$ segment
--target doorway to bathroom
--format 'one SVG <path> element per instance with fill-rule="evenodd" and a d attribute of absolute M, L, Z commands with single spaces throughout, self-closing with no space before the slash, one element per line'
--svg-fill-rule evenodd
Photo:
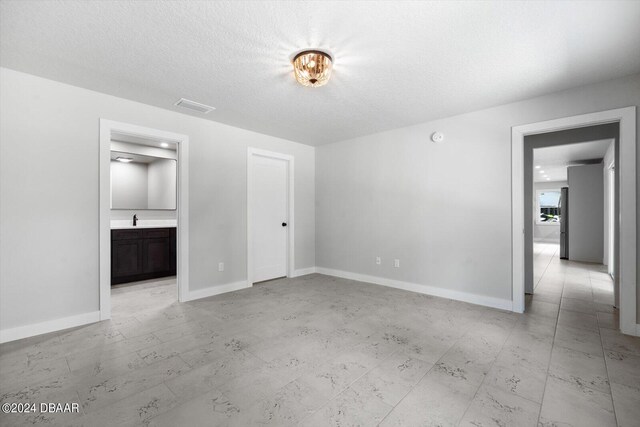
<path fill-rule="evenodd" d="M 184 135 L 101 119 L 100 124 L 100 306 L 101 320 L 109 319 L 113 316 L 123 319 L 159 309 L 165 311 L 177 302 L 187 300 L 188 278 L 188 236 L 187 193 L 188 137 Z"/>

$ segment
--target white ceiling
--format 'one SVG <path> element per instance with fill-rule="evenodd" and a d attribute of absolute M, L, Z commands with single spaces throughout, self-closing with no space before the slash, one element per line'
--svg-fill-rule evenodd
<path fill-rule="evenodd" d="M 177 151 L 177 146 L 175 142 L 143 137 L 116 132 L 112 132 L 111 137 L 111 141 L 119 142 L 123 142 L 133 144 L 148 146 L 157 148 L 161 148 L 173 151 Z M 166 147 L 162 145 L 166 143 Z"/>
<path fill-rule="evenodd" d="M 183 97 L 218 108 L 200 117 L 312 145 L 323 144 L 457 114 L 634 73 L 640 71 L 640 1 L 566 2 L 326 2 L 32 1 L 3 0 L 0 4 L 0 64 L 6 67 L 181 112 L 173 103 Z M 293 80 L 290 54 L 307 47 L 328 49 L 335 58 L 334 74 L 327 87 L 304 88 Z"/>
<path fill-rule="evenodd" d="M 603 159 L 608 148 L 613 141 L 613 139 L 601 140 L 534 149 L 534 182 L 544 182 L 567 181 L 567 167 L 583 164 L 583 161 L 592 161 L 596 159 Z M 543 176 L 547 175 L 549 179 L 548 180 Z"/>
<path fill-rule="evenodd" d="M 110 156 L 111 160 L 117 160 L 118 157 L 131 158 L 133 163 L 141 163 L 148 164 L 158 159 L 157 157 L 141 155 L 132 153 L 113 151 L 111 151 Z"/>

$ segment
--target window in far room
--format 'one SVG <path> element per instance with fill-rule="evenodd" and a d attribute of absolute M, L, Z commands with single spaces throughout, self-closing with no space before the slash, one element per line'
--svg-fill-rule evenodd
<path fill-rule="evenodd" d="M 537 214 L 536 222 L 539 224 L 543 224 L 560 223 L 560 201 L 561 193 L 560 189 L 552 189 L 550 190 L 538 190 L 536 194 Z"/>

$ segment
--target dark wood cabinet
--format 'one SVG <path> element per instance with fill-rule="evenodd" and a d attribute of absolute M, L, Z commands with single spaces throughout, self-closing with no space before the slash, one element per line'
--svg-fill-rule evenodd
<path fill-rule="evenodd" d="M 127 277 L 142 274 L 143 270 L 143 249 L 142 240 L 136 240 L 118 240 L 112 241 L 112 280 L 117 277 Z"/>
<path fill-rule="evenodd" d="M 111 285 L 175 275 L 176 271 L 176 228 L 146 228 L 144 229 L 129 229 L 111 230 Z"/>

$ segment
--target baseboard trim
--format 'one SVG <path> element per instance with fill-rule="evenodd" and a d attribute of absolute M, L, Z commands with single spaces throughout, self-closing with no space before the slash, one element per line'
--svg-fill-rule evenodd
<path fill-rule="evenodd" d="M 316 267 L 308 267 L 310 268 L 299 269 L 294 271 L 293 278 L 310 274 L 316 273 Z"/>
<path fill-rule="evenodd" d="M 252 286 L 245 281 L 239 281 L 232 283 L 226 284 L 213 286 L 202 289 L 190 291 L 187 292 L 187 297 L 185 301 L 190 301 L 204 298 L 224 293 L 230 292 L 247 288 Z"/>
<path fill-rule="evenodd" d="M 320 267 L 316 267 L 316 272 L 321 274 L 370 283 L 424 294 L 456 300 L 489 307 L 505 310 L 512 311 L 513 307 L 512 301 L 508 300 L 457 291 L 426 285 L 418 284 L 373 276 Z"/>
<path fill-rule="evenodd" d="M 84 325 L 100 321 L 100 311 L 85 313 L 53 320 L 8 329 L 0 330 L 0 343 L 8 342 L 30 337 Z"/>
<path fill-rule="evenodd" d="M 204 289 L 189 291 L 185 300 L 185 302 L 204 298 L 220 294 L 244 289 L 253 286 L 244 281 L 239 281 L 232 283 L 208 287 Z M 309 268 L 294 270 L 294 275 L 291 277 L 297 277 L 317 272 L 316 271 L 316 267 L 311 267 Z"/>

